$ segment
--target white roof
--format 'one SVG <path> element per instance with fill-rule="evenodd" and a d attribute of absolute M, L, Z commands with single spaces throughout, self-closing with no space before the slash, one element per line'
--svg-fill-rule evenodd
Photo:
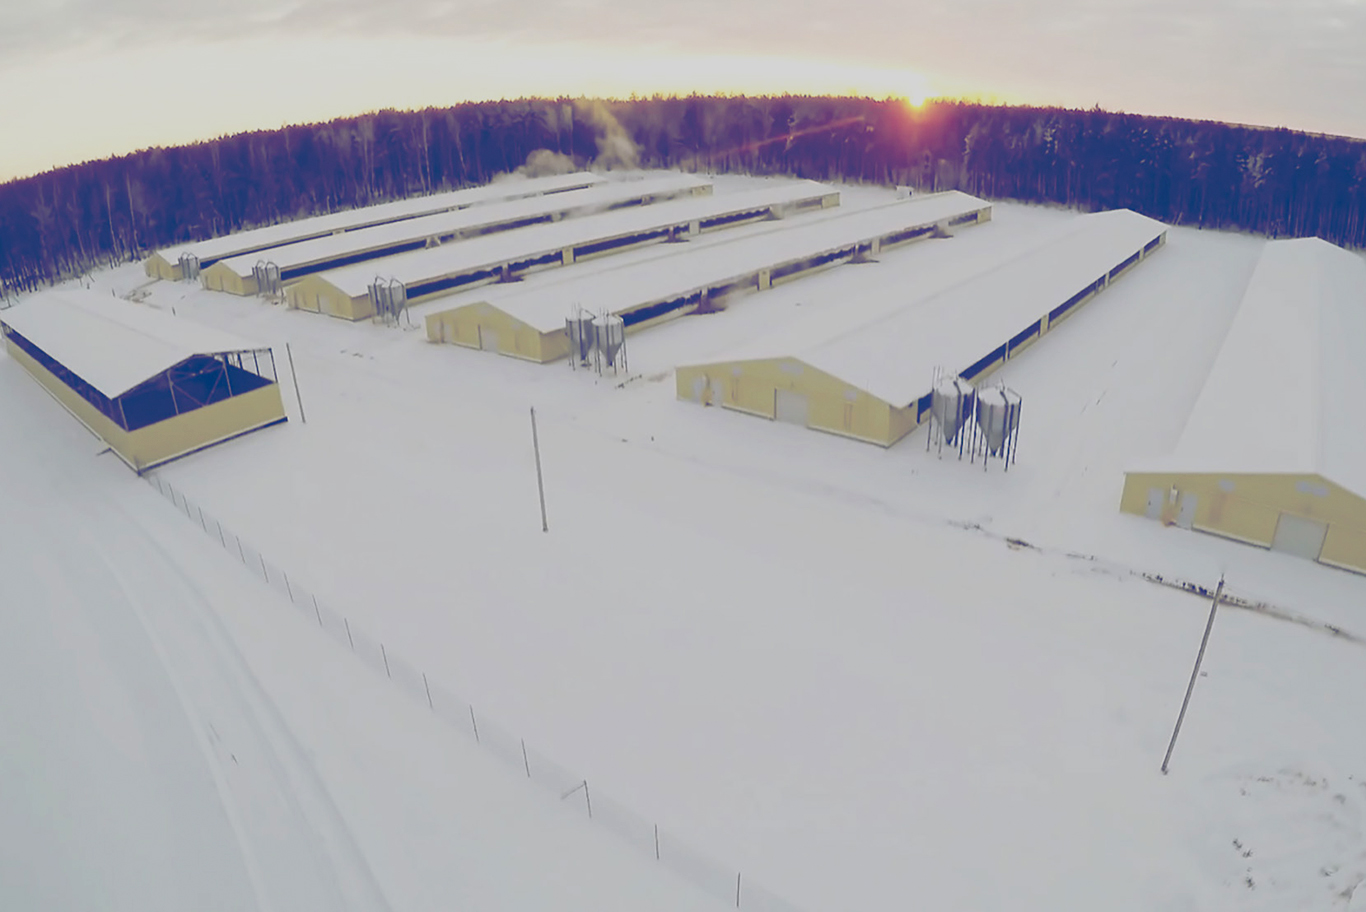
<path fill-rule="evenodd" d="M 606 178 L 586 172 L 540 178 L 507 179 L 484 185 L 296 220 L 161 250 L 159 255 L 173 264 L 184 254 L 194 255 L 204 265 L 249 251 L 257 251 L 334 233 L 481 204 L 588 187 L 604 182 Z"/>
<path fill-rule="evenodd" d="M 812 220 L 803 220 L 728 243 L 680 252 L 539 287 L 484 298 L 488 303 L 544 333 L 562 327 L 573 305 L 617 313 L 695 293 L 750 276 L 757 271 L 796 262 L 900 231 L 932 224 L 989 207 L 987 202 L 955 190 Z"/>
<path fill-rule="evenodd" d="M 39 294 L 0 314 L 0 322 L 10 327 L 108 398 L 115 398 L 143 382 L 193 356 L 265 348 L 237 336 L 128 301 L 82 289 L 58 289 Z"/>
<path fill-rule="evenodd" d="M 1366 338 L 1366 263 L 1356 255 L 1319 239 L 1267 241 L 1237 312 L 1173 453 L 1143 468 L 1199 472 L 1317 474 L 1366 498 L 1366 362 L 1359 351 Z"/>
<path fill-rule="evenodd" d="M 403 253 L 375 262 L 361 263 L 320 273 L 320 277 L 353 297 L 365 294 L 377 277 L 411 285 L 443 277 L 481 270 L 578 246 L 683 225 L 694 221 L 728 216 L 767 207 L 799 204 L 838 194 L 837 188 L 812 181 L 799 181 L 747 191 L 680 199 L 487 235 L 437 247 Z"/>
<path fill-rule="evenodd" d="M 1162 234 L 1167 226 L 1127 209 L 1077 217 L 1044 237 L 1027 251 L 931 296 L 906 301 L 904 288 L 888 289 L 880 298 L 861 302 L 864 319 L 851 318 L 848 308 L 829 308 L 717 360 L 725 361 L 792 356 L 895 405 L 904 407 L 929 392 L 935 368 L 963 372 Z"/>
<path fill-rule="evenodd" d="M 264 260 L 275 263 L 283 272 L 345 256 L 462 232 L 481 232 L 528 219 L 570 216 L 631 202 L 653 196 L 677 196 L 701 187 L 710 188 L 710 181 L 691 175 L 676 173 L 636 180 L 610 181 L 587 188 L 513 200 L 435 214 L 318 238 L 224 260 L 221 264 L 243 278 L 251 276 L 255 265 Z"/>

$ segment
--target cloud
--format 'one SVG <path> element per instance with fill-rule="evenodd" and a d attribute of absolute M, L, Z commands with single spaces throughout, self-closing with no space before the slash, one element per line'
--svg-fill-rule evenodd
<path fill-rule="evenodd" d="M 920 74 L 937 93 L 1245 122 L 1366 136 L 1366 0 L 945 0 L 864 0 L 856 6 L 831 0 L 690 0 L 686 5 L 633 0 L 108 0 L 0 0 L 0 95 L 0 114 L 15 122 L 47 116 L 43 138 L 57 144 L 62 126 L 49 112 L 81 110 L 86 127 L 107 113 L 107 127 L 83 129 L 90 153 L 43 153 L 48 161 L 291 121 L 320 119 L 387 106 L 407 107 L 528 94 L 649 94 L 655 91 L 851 91 L 881 94 L 897 91 L 898 73 Z M 133 102 L 150 94 L 181 99 L 161 112 Z"/>

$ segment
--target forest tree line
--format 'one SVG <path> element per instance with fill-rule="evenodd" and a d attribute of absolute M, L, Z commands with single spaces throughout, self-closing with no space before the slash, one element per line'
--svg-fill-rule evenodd
<path fill-rule="evenodd" d="M 1347 247 L 1366 247 L 1366 141 L 1297 132 L 1090 110 L 935 103 L 916 109 L 898 101 L 860 98 L 690 96 L 607 102 L 549 99 L 475 103 L 416 111 L 383 111 L 321 123 L 239 134 L 180 147 L 150 149 L 0 184 L 0 292 L 5 295 L 76 275 L 101 265 L 143 257 L 158 248 L 285 220 L 477 184 L 532 163 L 630 166 L 797 176 L 817 179 L 909 185 L 922 190 L 958 189 L 991 198 L 1058 204 L 1092 210 L 1127 207 L 1171 224 L 1251 231 L 1273 237 L 1317 236 Z"/>

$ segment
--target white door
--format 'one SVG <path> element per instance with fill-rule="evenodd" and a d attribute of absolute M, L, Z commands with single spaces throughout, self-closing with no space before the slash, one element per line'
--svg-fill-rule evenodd
<path fill-rule="evenodd" d="M 725 389 L 725 380 L 718 378 L 711 380 L 711 388 L 710 403 L 716 406 L 720 406 L 724 405 L 726 400 Z"/>
<path fill-rule="evenodd" d="M 1327 524 L 1289 514 L 1281 513 L 1276 527 L 1271 546 L 1272 550 L 1283 552 L 1316 561 L 1323 547 L 1327 531 Z"/>
<path fill-rule="evenodd" d="M 1188 530 L 1192 528 L 1197 506 L 1198 498 L 1194 494 L 1182 492 L 1180 501 L 1176 524 L 1181 528 Z"/>
<path fill-rule="evenodd" d="M 692 397 L 694 401 L 701 402 L 703 401 L 705 389 L 707 384 L 707 380 L 705 376 L 699 376 L 694 379 L 692 387 Z"/>
<path fill-rule="evenodd" d="M 496 331 L 495 331 L 482 326 L 478 327 L 480 346 L 481 350 L 496 352 L 500 351 L 499 344 L 499 339 Z"/>
<path fill-rule="evenodd" d="M 1147 495 L 1146 514 L 1147 518 L 1156 520 L 1161 518 L 1163 507 L 1167 494 L 1167 492 L 1160 488 L 1150 488 Z"/>
<path fill-rule="evenodd" d="M 775 416 L 776 420 L 806 427 L 808 423 L 808 406 L 807 397 L 803 394 L 783 389 L 776 389 L 775 394 Z"/>

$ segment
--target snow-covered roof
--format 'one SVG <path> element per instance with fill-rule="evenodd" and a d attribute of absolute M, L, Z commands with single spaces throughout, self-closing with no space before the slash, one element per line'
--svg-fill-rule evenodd
<path fill-rule="evenodd" d="M 711 196 L 691 197 L 546 224 L 541 224 L 466 240 L 456 243 L 396 255 L 379 262 L 362 263 L 323 272 L 318 276 L 353 297 L 365 294 L 377 277 L 412 284 L 494 267 L 511 261 L 532 258 L 570 248 L 688 224 L 693 221 L 723 218 L 767 207 L 781 207 L 813 202 L 839 192 L 833 187 L 813 181 L 798 181 L 751 190 Z"/>
<path fill-rule="evenodd" d="M 636 180 L 612 181 L 581 189 L 512 200 L 445 212 L 313 239 L 276 248 L 266 252 L 248 254 L 223 260 L 220 264 L 243 278 L 251 276 L 255 265 L 264 260 L 274 263 L 284 272 L 347 256 L 464 232 L 484 232 L 531 219 L 571 216 L 658 196 L 675 196 L 712 185 L 708 180 L 691 175 L 676 173 Z"/>
<path fill-rule="evenodd" d="M 1167 226 L 1126 209 L 1076 217 L 1023 253 L 933 295 L 908 300 L 904 288 L 889 289 L 851 307 L 828 308 L 716 359 L 727 361 L 793 356 L 897 406 L 905 406 L 929 391 L 935 367 L 963 372 L 1165 232 Z"/>
<path fill-rule="evenodd" d="M 193 255 L 205 266 L 225 258 L 340 232 L 482 204 L 583 188 L 606 182 L 604 177 L 585 172 L 539 178 L 507 179 L 489 184 L 291 221 L 161 250 L 159 254 L 170 263 L 177 263 L 183 254 Z"/>
<path fill-rule="evenodd" d="M 520 291 L 491 295 L 484 300 L 518 320 L 546 333 L 562 326 L 576 303 L 592 310 L 620 313 L 746 279 L 758 271 L 798 262 L 901 231 L 934 224 L 990 207 L 988 202 L 954 190 L 849 212 L 779 224 L 776 228 L 725 244 L 684 250 L 647 261 Z"/>
<path fill-rule="evenodd" d="M 39 294 L 0 314 L 1 321 L 108 398 L 114 398 L 192 356 L 258 349 L 265 347 L 232 334 L 127 301 L 81 289 L 58 289 Z"/>
<path fill-rule="evenodd" d="M 1359 350 L 1366 337 L 1366 260 L 1317 238 L 1266 242 L 1233 321 L 1173 452 L 1142 468 L 1199 472 L 1317 474 L 1366 498 L 1366 362 Z"/>

